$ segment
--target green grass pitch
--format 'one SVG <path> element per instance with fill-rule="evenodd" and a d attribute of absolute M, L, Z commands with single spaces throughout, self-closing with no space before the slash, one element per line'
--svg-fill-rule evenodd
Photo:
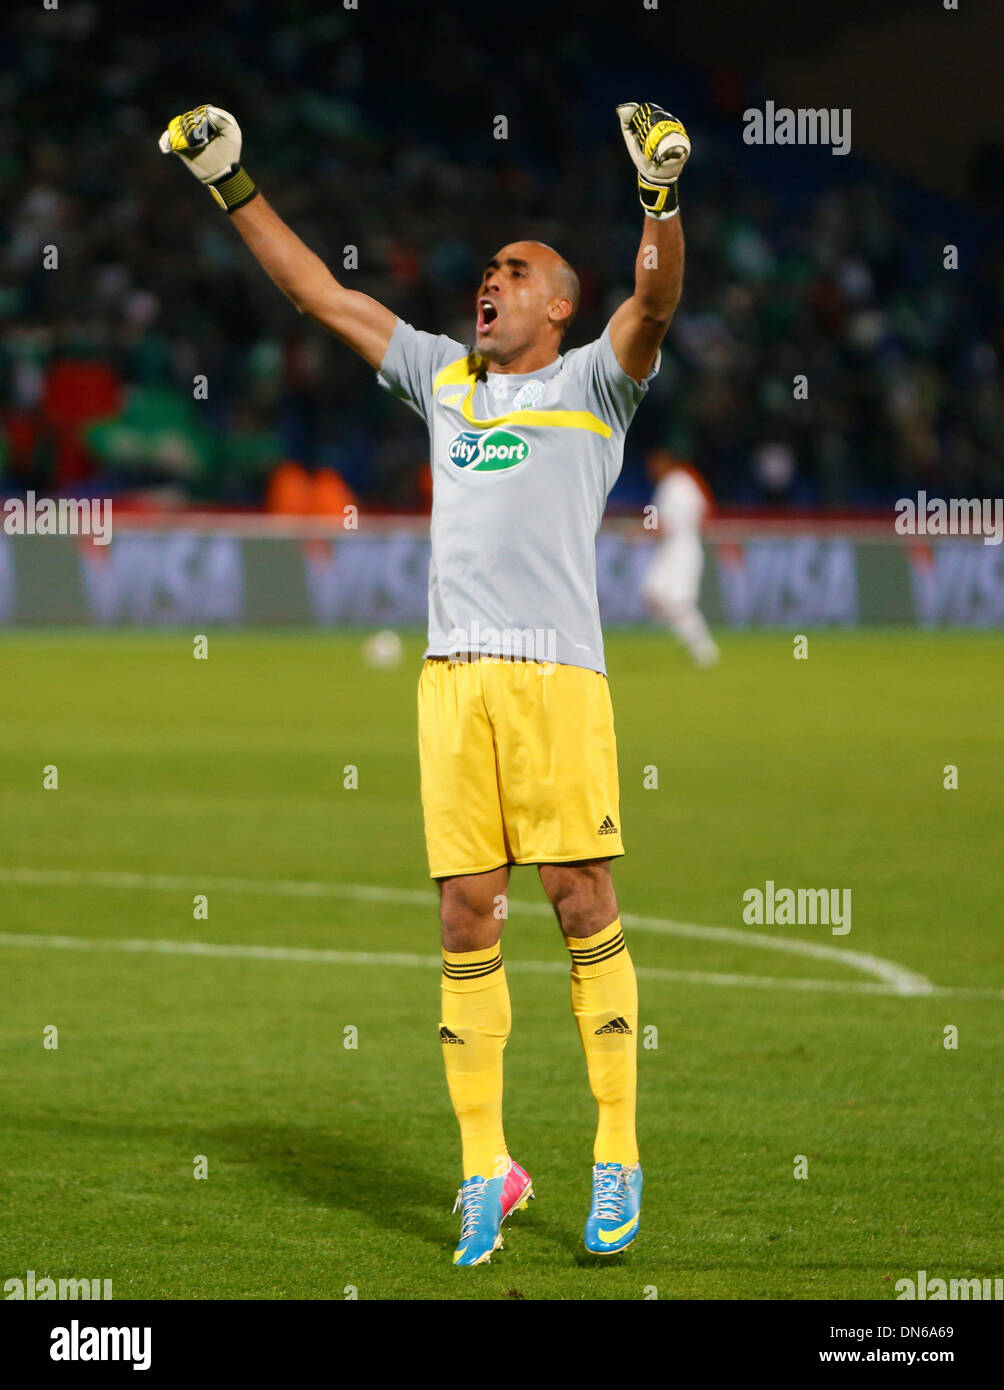
<path fill-rule="evenodd" d="M 659 1046 L 640 1050 L 640 1136 L 646 1180 L 642 1235 L 626 1255 L 597 1262 L 580 1245 L 588 1199 L 594 1110 L 569 1006 L 566 955 L 533 870 L 516 870 L 504 943 L 515 1016 L 506 1062 L 508 1142 L 534 1177 L 539 1199 L 510 1223 L 505 1249 L 488 1268 L 453 1270 L 460 1151 L 438 1045 L 438 932 L 422 842 L 414 720 L 420 637 L 408 636 L 405 666 L 387 673 L 363 667 L 360 634 L 210 634 L 208 661 L 194 661 L 190 634 L 8 634 L 0 644 L 3 691 L 0 1020 L 4 1059 L 0 1125 L 0 1277 L 111 1278 L 119 1299 L 410 1298 L 659 1299 L 893 1298 L 897 1278 L 1000 1276 L 999 1175 L 1004 785 L 1000 634 L 875 632 L 810 634 L 808 660 L 793 660 L 791 633 L 725 635 L 721 668 L 700 673 L 656 633 L 612 634 L 608 653 L 619 740 L 626 855 L 614 873 L 641 982 L 641 1025 Z M 823 926 L 743 926 L 742 892 L 766 883 L 853 890 L 852 932 L 838 938 Z M 749 944 L 742 934 L 815 944 L 874 958 L 863 964 Z M 197 943 L 283 949 L 277 954 L 185 952 Z M 729 929 L 742 935 L 678 934 L 667 922 Z M 897 994 L 895 981 L 921 976 L 936 989 Z M 154 950 L 113 948 L 122 941 L 172 943 Z M 943 787 L 945 765 L 958 766 L 958 790 Z M 42 789 L 47 765 L 58 768 L 58 790 Z M 39 937 L 106 943 L 49 947 Z M 208 918 L 192 916 L 198 893 L 208 897 Z M 358 789 L 343 786 L 347 765 L 358 767 Z"/>

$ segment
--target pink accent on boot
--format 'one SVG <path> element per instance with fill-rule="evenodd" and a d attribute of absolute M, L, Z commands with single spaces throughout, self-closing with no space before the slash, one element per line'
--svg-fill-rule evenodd
<path fill-rule="evenodd" d="M 530 1199 L 534 1198 L 531 1178 L 525 1169 L 511 1160 L 511 1165 L 506 1176 L 501 1197 L 502 1220 L 509 1216 L 514 1209 L 525 1209 Z"/>

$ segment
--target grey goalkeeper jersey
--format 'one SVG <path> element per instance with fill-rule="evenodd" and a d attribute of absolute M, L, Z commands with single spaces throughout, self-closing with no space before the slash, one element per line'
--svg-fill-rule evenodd
<path fill-rule="evenodd" d="M 630 378 L 618 364 L 607 329 L 597 341 L 565 353 L 548 366 L 529 374 L 490 373 L 478 381 L 476 359 L 457 341 L 417 330 L 399 319 L 378 375 L 378 381 L 423 416 L 430 434 L 433 483 L 427 656 L 448 656 L 475 652 L 556 662 L 606 672 L 596 586 L 595 539 L 609 493 L 621 469 L 625 432 L 647 388 Z"/>

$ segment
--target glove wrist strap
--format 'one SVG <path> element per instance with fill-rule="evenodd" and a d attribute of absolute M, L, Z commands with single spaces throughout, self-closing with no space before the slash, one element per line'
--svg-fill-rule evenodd
<path fill-rule="evenodd" d="M 678 214 L 679 208 L 678 185 L 676 181 L 668 184 L 654 184 L 639 174 L 638 181 L 639 199 L 647 215 L 658 220 L 663 220 Z"/>
<path fill-rule="evenodd" d="M 229 214 L 246 204 L 258 194 L 258 189 L 245 169 L 239 164 L 232 167 L 228 173 L 208 187 L 218 206 Z"/>

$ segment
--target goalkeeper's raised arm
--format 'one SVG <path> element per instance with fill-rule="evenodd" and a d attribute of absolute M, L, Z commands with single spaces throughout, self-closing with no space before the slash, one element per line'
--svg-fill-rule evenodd
<path fill-rule="evenodd" d="M 684 261 L 684 241 L 679 213 L 678 179 L 690 153 L 690 141 L 682 123 L 654 103 L 627 102 L 617 108 L 622 134 L 637 172 L 639 198 L 646 217 L 636 261 L 634 294 L 615 311 L 610 323 L 611 342 L 621 367 L 639 382 L 649 374 L 681 296 Z"/>
<path fill-rule="evenodd" d="M 160 150 L 178 155 L 197 178 L 207 186 L 218 206 L 230 215 L 239 234 L 268 275 L 297 308 L 344 341 L 376 369 L 382 364 L 396 323 L 395 314 L 369 296 L 346 288 L 278 215 L 268 203 L 241 164 L 241 131 L 234 117 L 223 109 L 206 104 L 173 119 L 159 139 Z"/>

